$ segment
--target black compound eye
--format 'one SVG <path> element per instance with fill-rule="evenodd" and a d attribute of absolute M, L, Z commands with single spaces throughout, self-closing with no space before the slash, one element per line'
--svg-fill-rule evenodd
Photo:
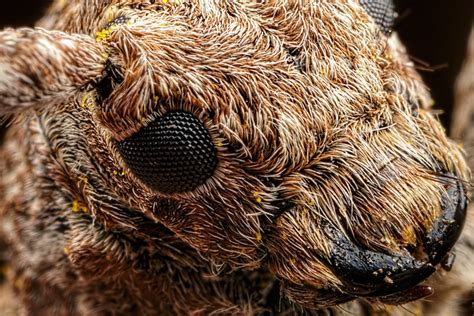
<path fill-rule="evenodd" d="M 395 8 L 394 4 L 392 0 L 360 0 L 360 3 L 364 8 L 367 12 L 374 20 L 379 26 L 384 34 L 388 35 L 391 33 L 396 15 Z"/>
<path fill-rule="evenodd" d="M 120 142 L 118 148 L 127 166 L 140 180 L 151 188 L 163 193 L 179 193 L 192 191 L 212 176 L 217 165 L 217 154 L 209 133 L 202 123 L 190 113 L 184 112 L 172 112 L 157 118 L 152 122 L 127 139 Z"/>

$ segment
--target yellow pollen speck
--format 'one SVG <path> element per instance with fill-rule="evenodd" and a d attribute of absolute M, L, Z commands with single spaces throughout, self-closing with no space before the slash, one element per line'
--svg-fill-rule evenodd
<path fill-rule="evenodd" d="M 85 107 L 87 103 L 88 96 L 86 93 L 82 98 L 80 103 L 80 107 L 82 108 L 86 108 Z"/>
<path fill-rule="evenodd" d="M 96 41 L 99 42 L 100 42 L 106 39 L 107 38 L 107 34 L 108 34 L 107 30 L 103 29 L 105 30 L 98 31 L 96 34 Z"/>
<path fill-rule="evenodd" d="M 316 203 L 315 202 L 314 200 L 311 200 L 309 204 L 311 207 L 314 207 Z"/>
<path fill-rule="evenodd" d="M 256 235 L 256 239 L 259 243 L 262 239 L 262 235 L 259 233 L 257 233 Z"/>
<path fill-rule="evenodd" d="M 92 110 L 95 108 L 95 104 L 93 99 L 90 94 L 84 94 L 84 95 L 81 100 L 80 105 L 81 108 L 86 108 L 86 107 L 91 110 Z"/>
<path fill-rule="evenodd" d="M 116 29 L 117 29 L 117 25 L 113 25 L 108 28 L 97 32 L 96 35 L 96 41 L 99 43 L 107 39 L 108 36 Z"/>
<path fill-rule="evenodd" d="M 256 202 L 259 203 L 263 202 L 262 201 L 262 198 L 260 196 L 258 192 L 254 192 L 253 194 L 253 198 L 254 197 Z"/>
<path fill-rule="evenodd" d="M 289 260 L 289 264 L 291 265 L 295 265 L 296 263 L 296 259 L 293 258 Z"/>
<path fill-rule="evenodd" d="M 72 203 L 71 211 L 74 212 L 74 213 L 79 211 L 79 202 L 76 200 L 75 199 Z"/>
<path fill-rule="evenodd" d="M 164 4 L 168 3 L 170 1 L 168 0 L 162 0 Z"/>
<path fill-rule="evenodd" d="M 117 175 L 117 171 L 115 170 L 114 169 L 112 173 L 114 176 Z"/>
<path fill-rule="evenodd" d="M 224 146 L 222 142 L 220 142 L 220 141 L 216 143 L 216 147 L 223 147 Z"/>
<path fill-rule="evenodd" d="M 70 249 L 68 247 L 64 247 L 63 250 L 64 254 L 69 255 L 70 253 Z"/>
<path fill-rule="evenodd" d="M 71 211 L 74 213 L 80 212 L 81 211 L 85 213 L 88 213 L 89 211 L 89 209 L 84 205 L 77 200 L 75 200 L 72 202 Z"/>
<path fill-rule="evenodd" d="M 322 69 L 321 68 L 320 73 L 323 77 L 325 75 L 325 71 L 326 70 Z"/>
<path fill-rule="evenodd" d="M 126 173 L 126 172 L 123 168 L 120 174 L 120 176 L 124 176 Z"/>

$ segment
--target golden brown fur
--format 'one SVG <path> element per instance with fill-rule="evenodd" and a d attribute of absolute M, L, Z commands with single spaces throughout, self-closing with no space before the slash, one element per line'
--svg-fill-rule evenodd
<path fill-rule="evenodd" d="M 21 301 L 21 308 L 29 314 L 258 314 L 268 311 L 275 313 L 315 312 L 365 295 L 352 293 L 332 262 L 338 240 L 350 240 L 366 251 L 410 257 L 409 249 L 422 250 L 423 238 L 443 212 L 442 203 L 454 178 L 467 185 L 470 173 L 458 146 L 449 140 L 431 112 L 429 95 L 395 35 L 386 38 L 356 1 L 203 1 L 83 1 L 56 1 L 39 26 L 59 31 L 20 29 L 0 32 L 0 114 L 25 115 L 11 128 L 2 151 L 0 191 L 0 235 L 8 245 L 9 279 Z M 161 115 L 177 109 L 192 113 L 208 128 L 220 160 L 212 178 L 194 191 L 169 195 L 147 188 L 128 168 L 117 149 L 117 142 L 126 139 Z M 352 302 L 334 310 L 358 313 L 369 308 L 365 300 Z M 113 80 L 111 94 L 101 94 L 100 85 L 112 72 L 124 81 Z M 368 300 L 378 307 L 387 295 L 371 295 Z"/>

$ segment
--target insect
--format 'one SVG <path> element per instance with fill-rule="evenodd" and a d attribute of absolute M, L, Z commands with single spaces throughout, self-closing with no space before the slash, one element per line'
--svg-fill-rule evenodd
<path fill-rule="evenodd" d="M 389 36 L 394 13 L 391 1 L 279 1 L 155 0 L 55 1 L 40 25 L 46 29 L 8 29 L 0 33 L 0 113 L 17 118 L 2 147 L 0 194 L 1 237 L 10 267 L 8 278 L 17 291 L 23 310 L 33 314 L 251 314 L 315 312 L 360 299 L 374 303 L 402 304 L 432 295 L 432 288 L 421 284 L 441 266 L 450 267 L 450 251 L 460 234 L 466 215 L 469 171 L 458 146 L 449 140 L 430 110 L 430 96 L 395 36 Z"/>

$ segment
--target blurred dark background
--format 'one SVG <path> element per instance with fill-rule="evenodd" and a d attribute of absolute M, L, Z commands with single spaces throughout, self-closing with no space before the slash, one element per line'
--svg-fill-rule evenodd
<path fill-rule="evenodd" d="M 435 107 L 443 111 L 440 118 L 449 129 L 450 115 L 453 103 L 453 85 L 464 58 L 468 34 L 474 19 L 474 0 L 395 0 L 400 14 L 396 29 L 407 46 L 412 57 L 420 67 L 420 71 L 426 82 L 431 89 L 435 102 Z M 16 0 L 14 1 L 4 1 L 0 15 L 0 27 L 11 26 L 32 26 L 37 19 L 42 16 L 51 0 Z"/>

